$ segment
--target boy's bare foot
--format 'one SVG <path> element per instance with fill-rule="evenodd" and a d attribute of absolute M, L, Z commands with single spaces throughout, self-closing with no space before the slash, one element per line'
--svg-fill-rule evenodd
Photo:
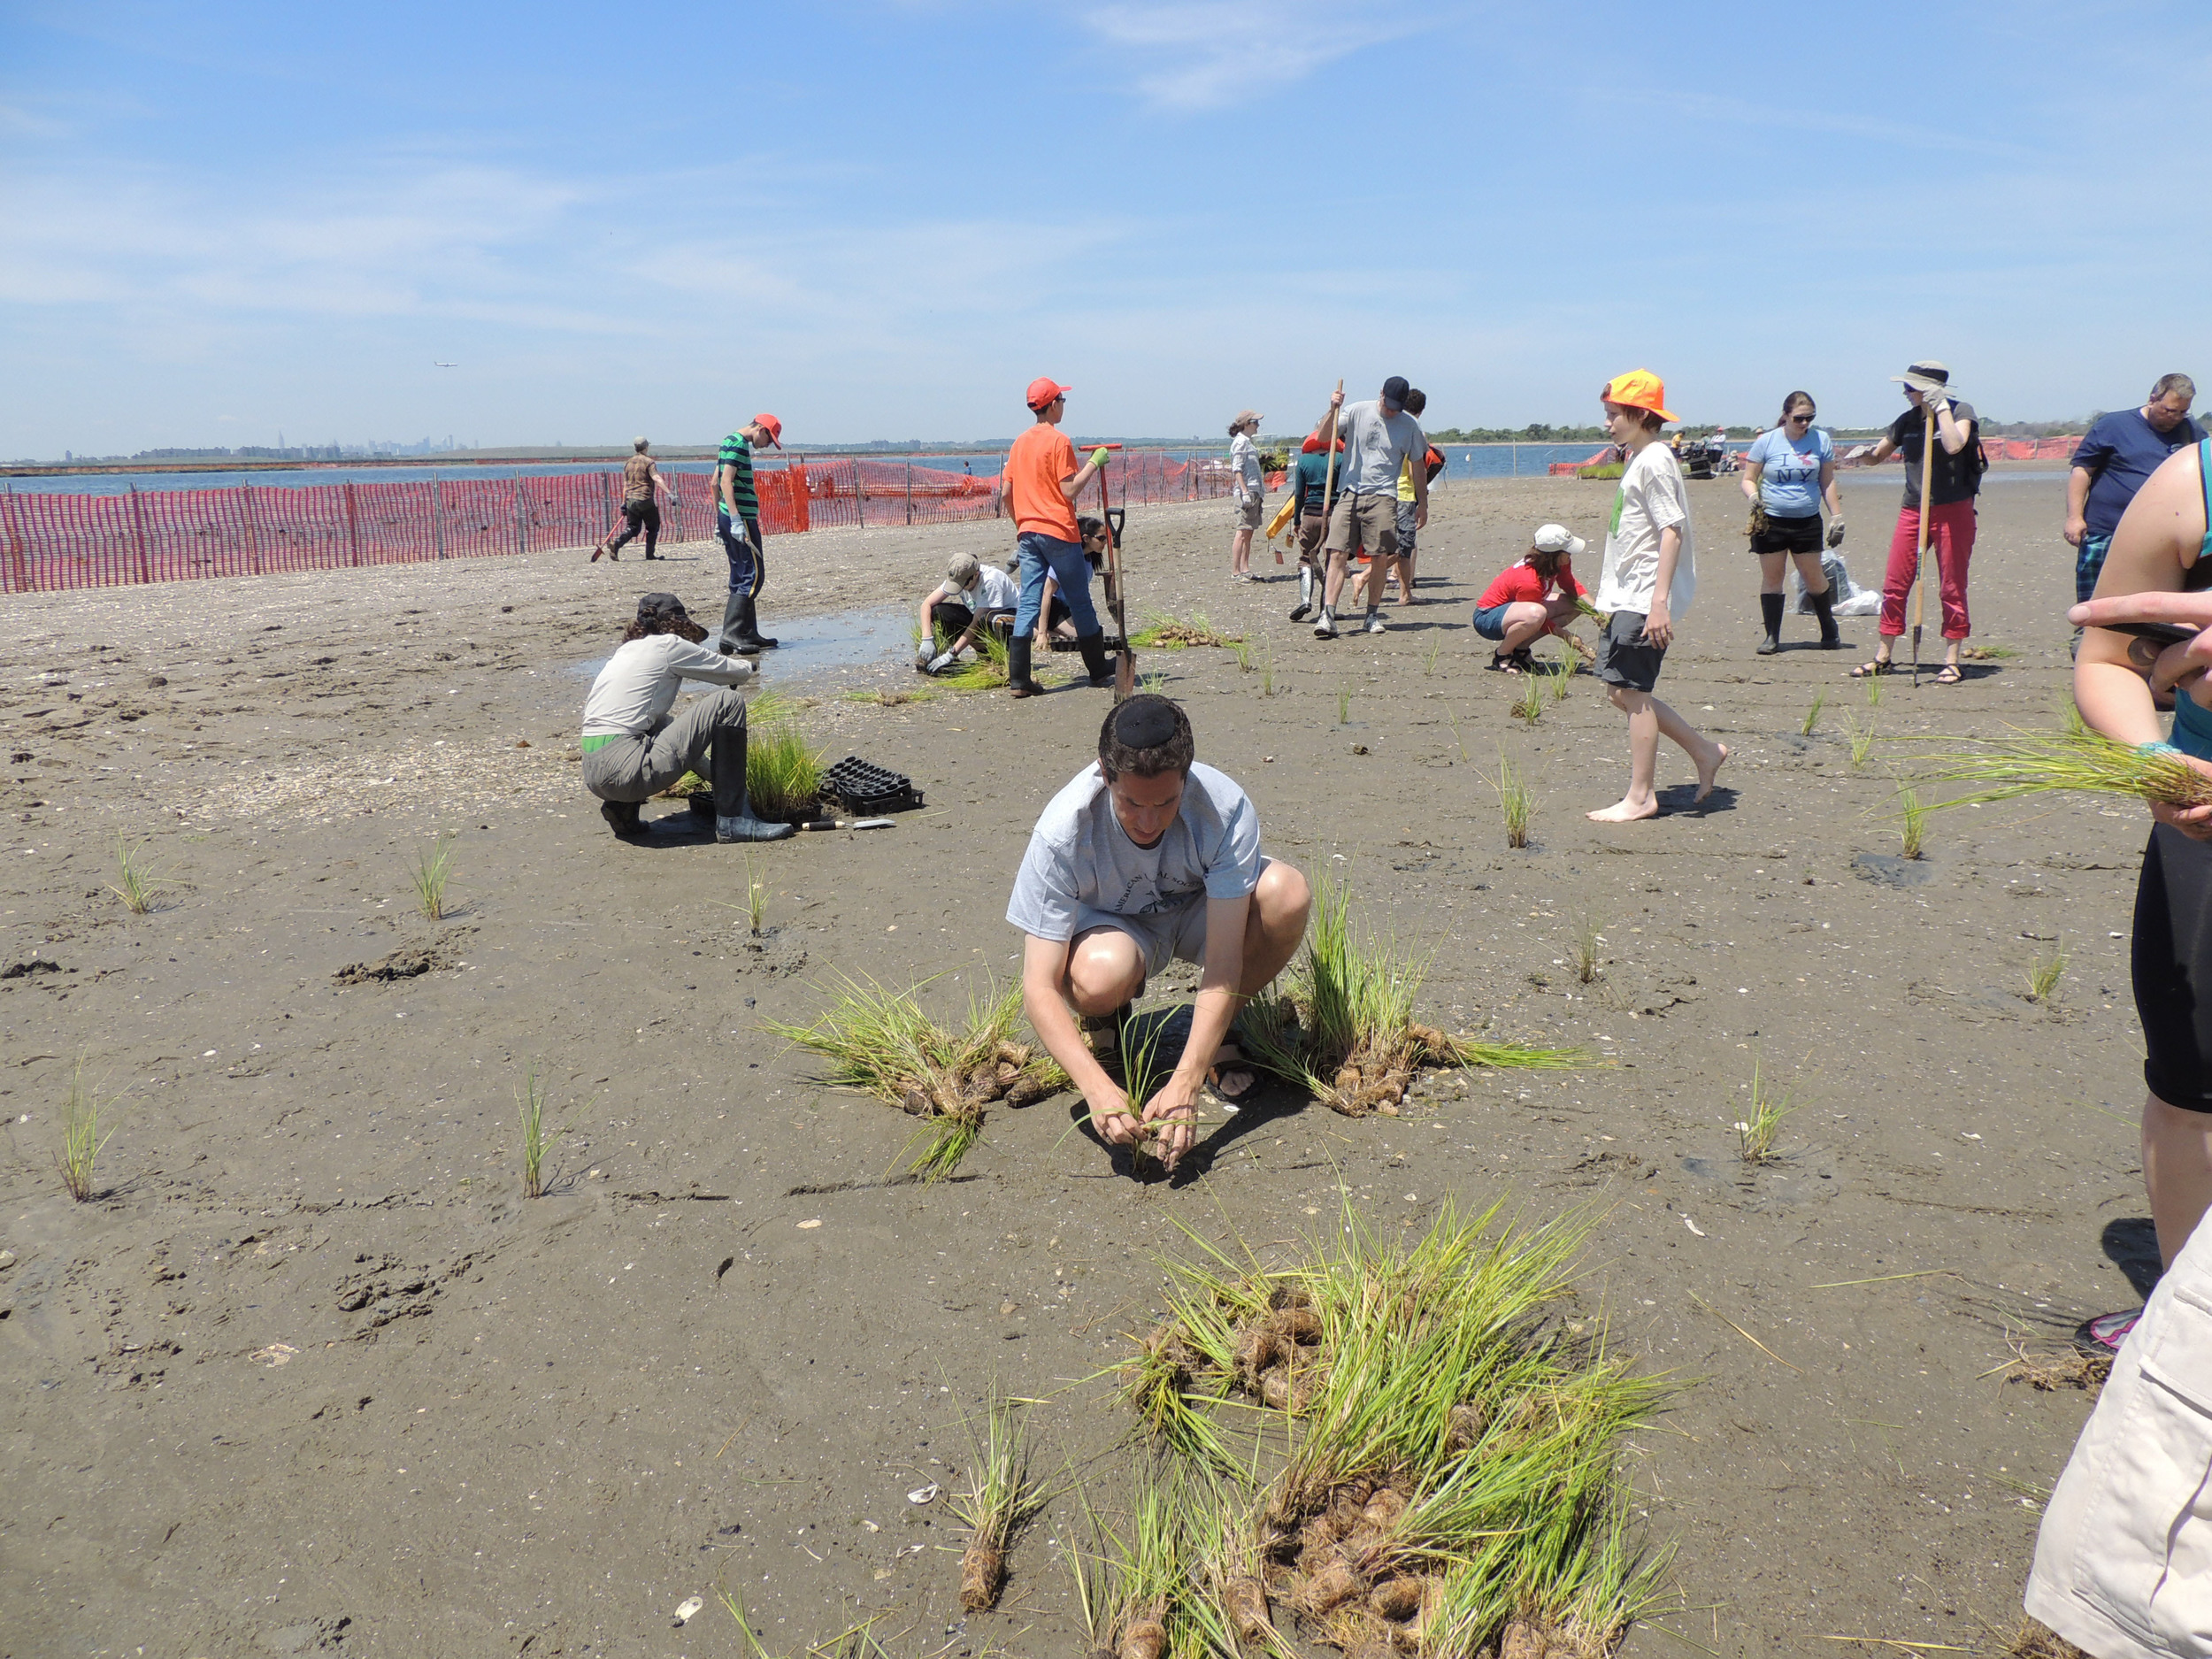
<path fill-rule="evenodd" d="M 1590 811 L 1586 816 L 1593 821 L 1609 823 L 1625 823 L 1657 817 L 1661 809 L 1655 795 L 1640 803 L 1626 796 L 1612 807 Z"/>
<path fill-rule="evenodd" d="M 1702 803 L 1711 795 L 1718 772 L 1732 753 L 1724 744 L 1715 743 L 1713 747 L 1714 754 L 1709 763 L 1701 760 L 1697 765 L 1699 786 L 1694 798 L 1694 803 Z"/>

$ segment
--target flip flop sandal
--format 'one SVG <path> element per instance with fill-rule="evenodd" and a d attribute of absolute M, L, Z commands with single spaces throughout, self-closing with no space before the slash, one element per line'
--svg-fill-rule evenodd
<path fill-rule="evenodd" d="M 1959 668 L 1952 664 L 1947 664 L 1935 675 L 1933 682 L 1938 685 L 1955 685 L 1962 682 L 1962 675 Z"/>
<path fill-rule="evenodd" d="M 1876 659 L 1854 669 L 1849 677 L 1859 679 L 1891 674 L 1898 672 L 1893 660 Z"/>
<path fill-rule="evenodd" d="M 2095 1317 L 2077 1328 L 2073 1340 L 2077 1348 L 2094 1356 L 2109 1356 L 2117 1353 L 2146 1310 L 2138 1308 Z"/>

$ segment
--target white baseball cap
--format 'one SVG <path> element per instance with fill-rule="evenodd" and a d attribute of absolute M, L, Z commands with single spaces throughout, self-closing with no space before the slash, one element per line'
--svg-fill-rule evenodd
<path fill-rule="evenodd" d="M 1565 552 L 1570 557 L 1580 556 L 1586 552 L 1587 544 L 1583 539 L 1573 535 L 1563 526 L 1555 523 L 1548 523 L 1539 528 L 1533 536 L 1533 545 L 1538 550 L 1545 552 Z"/>

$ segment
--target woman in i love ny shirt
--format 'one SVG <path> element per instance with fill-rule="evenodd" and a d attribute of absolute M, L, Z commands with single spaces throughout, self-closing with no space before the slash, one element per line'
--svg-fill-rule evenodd
<path fill-rule="evenodd" d="M 1753 508 L 1749 532 L 1751 549 L 1761 560 L 1763 636 L 1756 649 L 1759 655 L 1779 651 L 1786 566 L 1793 557 L 1821 624 L 1821 649 L 1837 649 L 1841 642 L 1832 611 L 1832 596 L 1821 564 L 1824 542 L 1820 511 L 1824 499 L 1832 515 L 1824 545 L 1833 548 L 1843 541 L 1844 525 L 1835 477 L 1834 450 L 1829 434 L 1813 425 L 1817 407 L 1809 393 L 1795 390 L 1786 400 L 1779 426 L 1763 434 L 1745 454 L 1742 488 Z"/>

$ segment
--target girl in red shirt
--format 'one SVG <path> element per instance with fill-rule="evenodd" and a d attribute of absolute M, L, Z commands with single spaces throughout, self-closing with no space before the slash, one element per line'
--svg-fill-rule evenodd
<path fill-rule="evenodd" d="M 1499 642 L 1488 667 L 1494 672 L 1527 672 L 1535 670 L 1529 646 L 1543 634 L 1561 634 L 1578 613 L 1577 600 L 1587 592 L 1571 571 L 1571 559 L 1585 551 L 1587 544 L 1558 524 L 1545 524 L 1536 532 L 1528 554 L 1500 574 L 1484 593 L 1473 613 L 1473 627 L 1481 637 Z"/>

